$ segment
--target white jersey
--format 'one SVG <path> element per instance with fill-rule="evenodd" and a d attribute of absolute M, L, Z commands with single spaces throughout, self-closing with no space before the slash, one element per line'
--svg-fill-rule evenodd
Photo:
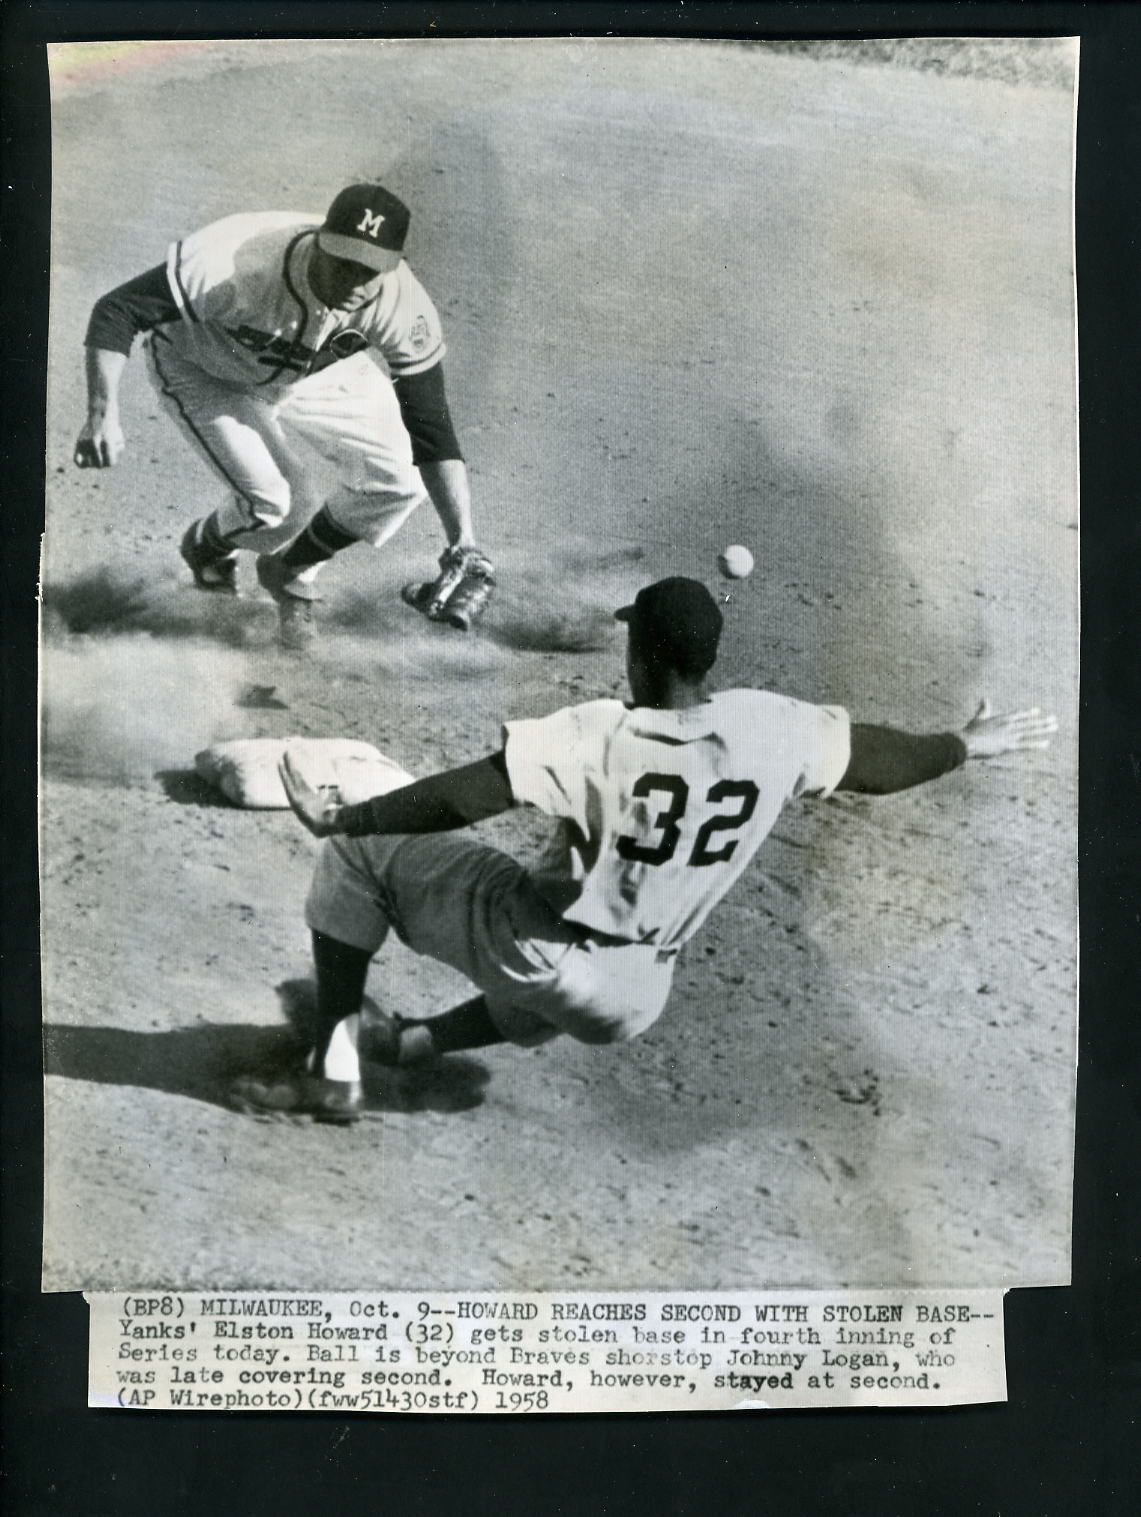
<path fill-rule="evenodd" d="M 717 693 L 700 706 L 679 710 L 628 707 L 615 700 L 602 700 L 564 709 L 542 719 L 511 722 L 504 727 L 506 763 L 515 799 L 564 821 L 557 854 L 534 875 L 535 884 L 564 919 L 613 937 L 672 949 L 688 940 L 740 875 L 792 796 L 830 793 L 844 775 L 850 756 L 849 717 L 842 708 L 816 706 L 767 692 L 739 689 Z"/>
<path fill-rule="evenodd" d="M 183 320 L 162 330 L 181 356 L 216 379 L 275 395 L 338 359 L 370 347 L 382 355 L 393 378 L 416 374 L 435 365 L 445 353 L 441 327 L 434 305 L 405 262 L 381 279 L 377 295 L 367 305 L 352 311 L 331 311 L 319 301 L 308 283 L 308 266 L 322 218 L 299 213 L 255 213 L 229 216 L 169 246 L 166 269 L 171 294 Z"/>

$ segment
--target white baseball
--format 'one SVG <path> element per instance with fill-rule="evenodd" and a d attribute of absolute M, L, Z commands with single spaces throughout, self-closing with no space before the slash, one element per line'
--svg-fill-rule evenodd
<path fill-rule="evenodd" d="M 722 576 L 729 579 L 739 579 L 747 577 L 754 569 L 754 557 L 747 547 L 736 544 L 726 547 L 718 556 L 718 567 Z"/>

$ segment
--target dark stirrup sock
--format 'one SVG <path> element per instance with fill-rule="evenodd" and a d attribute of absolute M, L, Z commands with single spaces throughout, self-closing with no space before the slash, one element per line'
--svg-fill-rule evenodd
<path fill-rule="evenodd" d="M 479 996 L 436 1017 L 419 1019 L 400 1017 L 397 1022 L 400 1039 L 399 1064 L 418 1062 L 427 1057 L 498 1044 L 507 1040 L 491 1020 L 484 997 Z"/>
<path fill-rule="evenodd" d="M 329 515 L 326 508 L 322 508 L 312 519 L 301 534 L 279 555 L 281 564 L 290 569 L 299 571 L 329 559 L 342 549 L 358 540 L 336 524 Z"/>
<path fill-rule="evenodd" d="M 317 982 L 316 1025 L 313 1030 L 314 1052 L 314 1068 L 320 1068 L 331 1037 L 338 1024 L 346 1018 L 361 1011 L 368 972 L 372 957 L 371 953 L 344 943 L 318 931 L 312 931 L 312 950 Z"/>

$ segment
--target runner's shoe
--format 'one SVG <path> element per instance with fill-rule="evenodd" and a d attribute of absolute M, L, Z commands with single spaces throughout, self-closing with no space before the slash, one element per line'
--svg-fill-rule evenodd
<path fill-rule="evenodd" d="M 365 1110 L 361 1082 L 334 1081 L 302 1071 L 297 1073 L 266 1078 L 243 1076 L 234 1081 L 230 1088 L 231 1101 L 237 1111 L 254 1116 L 278 1116 L 307 1117 L 317 1122 L 339 1125 L 349 1125 L 359 1120 Z"/>
<path fill-rule="evenodd" d="M 409 1026 L 403 1017 L 391 1015 L 371 1005 L 362 1021 L 360 1053 L 363 1057 L 388 1068 L 405 1067 L 426 1063 L 434 1059 L 436 1054 L 430 1033 L 420 1024 Z"/>

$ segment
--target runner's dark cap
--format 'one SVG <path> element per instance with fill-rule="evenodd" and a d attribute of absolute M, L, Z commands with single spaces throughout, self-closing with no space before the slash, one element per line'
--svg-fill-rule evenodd
<path fill-rule="evenodd" d="M 629 623 L 658 658 L 680 673 L 693 677 L 706 673 L 715 661 L 723 624 L 722 614 L 715 599 L 705 585 L 694 579 L 679 576 L 663 579 L 640 590 L 632 603 L 615 612 L 616 619 Z"/>
<path fill-rule="evenodd" d="M 395 195 L 376 184 L 356 184 L 345 188 L 334 199 L 317 237 L 318 246 L 330 255 L 364 264 L 382 274 L 392 272 L 400 263 L 410 221 L 410 211 Z"/>

